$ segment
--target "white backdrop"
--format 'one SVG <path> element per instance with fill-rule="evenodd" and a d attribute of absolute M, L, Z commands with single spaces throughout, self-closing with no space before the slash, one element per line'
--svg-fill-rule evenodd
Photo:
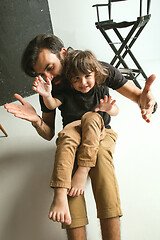
<path fill-rule="evenodd" d="M 65 231 L 60 229 L 60 224 L 51 222 L 48 218 L 48 213 L 53 195 L 53 190 L 49 187 L 50 177 L 52 172 L 56 136 L 50 143 L 39 137 L 30 123 L 15 118 L 6 112 L 2 105 L 0 108 L 0 122 L 9 135 L 5 138 L 0 130 L 0 238 L 0 240 L 36 240 L 62 240 L 66 239 Z M 116 99 L 120 109 L 119 115 L 112 119 L 111 126 L 119 134 L 114 158 L 117 177 L 119 183 L 123 214 L 121 221 L 122 240 L 160 240 L 160 230 L 159 226 L 160 218 L 160 191 L 159 187 L 160 179 L 159 168 L 160 170 L 159 139 L 160 134 L 159 119 L 160 109 L 152 116 L 152 120 L 150 124 L 145 123 L 141 117 L 139 108 L 133 103 L 126 99 L 116 92 L 111 91 L 111 95 Z M 91 5 L 98 3 L 104 3 L 107 1 L 85 0 L 49 0 L 49 6 L 55 34 L 61 38 L 64 42 L 66 47 L 71 46 L 77 49 L 89 49 L 93 51 L 98 59 L 110 62 L 113 54 L 102 35 L 95 27 L 96 15 L 96 11 Z M 160 98 L 159 94 L 160 84 L 160 72 L 159 68 L 160 64 L 160 49 L 159 16 L 160 2 L 157 0 L 153 0 L 151 6 L 151 19 L 133 47 L 133 52 L 148 75 L 155 73 L 157 78 L 152 87 L 153 92 L 160 106 Z M 99 222 L 96 217 L 96 210 L 89 180 L 85 192 L 87 203 L 87 207 L 90 224 L 87 227 L 88 240 L 96 240 L 100 239 L 100 233 Z M 118 3 L 119 7 L 116 9 L 117 3 L 114 4 L 114 14 L 117 20 L 134 20 L 139 13 L 138 6 L 139 0 L 129 0 L 124 2 Z M 26 98 L 35 108 L 40 116 L 41 113 L 37 93 L 33 96 Z M 62 127 L 60 116 L 58 113 L 56 123 L 56 135 Z"/>

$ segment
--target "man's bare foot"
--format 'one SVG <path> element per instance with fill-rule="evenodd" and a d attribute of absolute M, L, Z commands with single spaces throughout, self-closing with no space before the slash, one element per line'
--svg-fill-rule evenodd
<path fill-rule="evenodd" d="M 83 194 L 86 184 L 87 180 L 88 173 L 90 169 L 90 167 L 83 167 L 79 166 L 77 170 L 73 176 L 71 183 L 71 188 L 68 193 L 68 195 L 73 197 L 78 196 Z"/>
<path fill-rule="evenodd" d="M 72 224 L 71 223 L 71 218 L 68 204 L 67 193 L 67 189 L 63 188 L 55 188 L 54 194 L 54 198 L 50 208 L 49 217 L 51 220 L 67 224 L 68 225 Z"/>

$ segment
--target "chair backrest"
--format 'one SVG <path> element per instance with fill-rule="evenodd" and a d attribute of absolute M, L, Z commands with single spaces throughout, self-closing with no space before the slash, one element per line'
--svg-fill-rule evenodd
<path fill-rule="evenodd" d="M 147 0 L 147 16 L 149 14 L 150 8 L 151 0 Z M 140 18 L 142 15 L 142 8 L 143 8 L 142 4 L 143 0 L 140 0 Z"/>
<path fill-rule="evenodd" d="M 111 20 L 111 6 L 112 2 L 126 1 L 128 0 L 108 0 L 108 10 L 109 20 Z"/>
<path fill-rule="evenodd" d="M 99 23 L 99 7 L 107 6 L 108 8 L 108 16 L 110 21 L 111 19 L 111 7 L 112 3 L 117 2 L 126 1 L 128 0 L 108 0 L 108 3 L 106 4 L 96 4 L 92 6 L 95 7 L 96 7 L 97 11 L 97 18 Z M 142 12 L 143 6 L 142 2 L 144 2 L 143 0 L 139 0 L 140 2 L 140 10 L 139 17 L 142 17 Z M 147 15 L 149 15 L 150 8 L 151 2 L 151 0 L 147 0 Z"/>

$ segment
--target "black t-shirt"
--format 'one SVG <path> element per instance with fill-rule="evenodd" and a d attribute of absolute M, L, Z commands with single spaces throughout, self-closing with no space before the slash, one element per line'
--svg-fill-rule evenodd
<path fill-rule="evenodd" d="M 101 98 L 104 98 L 105 95 L 109 96 L 109 88 L 111 88 L 115 90 L 118 89 L 124 85 L 127 81 L 121 73 L 115 68 L 109 64 L 102 62 L 101 63 L 109 69 L 109 76 L 106 80 L 104 84 L 97 87 L 92 88 L 88 93 L 82 93 L 71 88 L 67 87 L 63 87 L 63 88 L 59 85 L 53 85 L 52 96 L 60 100 L 63 104 L 58 108 L 60 109 L 63 123 L 63 127 L 67 124 L 76 120 L 80 120 L 84 113 L 88 112 L 89 111 L 94 111 L 94 110 L 99 104 Z M 102 116 L 106 128 L 110 128 L 110 115 L 104 112 L 100 112 L 98 113 Z M 55 111 L 53 110 L 49 110 L 45 105 L 43 101 L 43 99 L 40 95 L 40 100 L 41 108 L 42 112 L 46 112 Z"/>

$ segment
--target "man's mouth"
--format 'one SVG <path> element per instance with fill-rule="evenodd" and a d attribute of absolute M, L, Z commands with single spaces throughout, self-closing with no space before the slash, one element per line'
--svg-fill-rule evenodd
<path fill-rule="evenodd" d="M 59 84 L 61 80 L 60 76 L 58 76 L 52 79 L 53 84 L 57 85 L 58 84 Z"/>

